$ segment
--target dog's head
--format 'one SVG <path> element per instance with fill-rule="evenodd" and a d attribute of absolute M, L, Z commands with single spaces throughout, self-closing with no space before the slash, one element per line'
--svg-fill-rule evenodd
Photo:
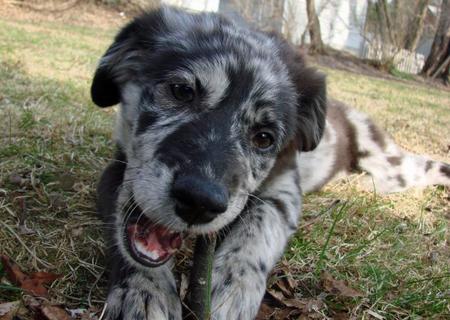
<path fill-rule="evenodd" d="M 283 40 L 275 36 L 255 31 L 214 14 L 191 14 L 173 9 L 165 8 L 139 16 L 120 32 L 101 60 L 93 80 L 91 91 L 93 101 L 102 108 L 121 103 L 117 126 L 117 140 L 120 148 L 125 154 L 127 163 L 123 187 L 130 191 L 124 206 L 137 208 L 140 214 L 128 217 L 128 210 L 118 210 L 119 242 L 125 237 L 127 241 L 121 246 L 139 262 L 146 265 L 155 265 L 165 262 L 179 244 L 181 232 L 206 233 L 218 231 L 236 218 L 243 209 L 250 194 L 255 193 L 273 167 L 279 153 L 294 142 L 300 152 L 312 150 L 320 140 L 324 125 L 326 94 L 324 77 L 312 69 L 306 67 L 302 58 Z"/>

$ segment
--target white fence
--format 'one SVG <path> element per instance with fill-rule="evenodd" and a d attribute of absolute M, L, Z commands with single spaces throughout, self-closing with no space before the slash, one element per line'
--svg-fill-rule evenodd
<path fill-rule="evenodd" d="M 364 46 L 362 54 L 362 58 L 372 59 L 378 61 L 387 60 L 393 58 L 393 62 L 395 67 L 399 70 L 408 73 L 414 74 L 418 74 L 421 70 L 424 64 L 425 60 L 424 55 L 406 50 L 404 49 L 400 49 L 388 44 L 382 44 L 376 41 L 372 41 L 374 42 L 368 43 Z"/>

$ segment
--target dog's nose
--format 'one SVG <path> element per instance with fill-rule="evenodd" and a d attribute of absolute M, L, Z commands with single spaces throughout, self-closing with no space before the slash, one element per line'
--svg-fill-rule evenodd
<path fill-rule="evenodd" d="M 226 188 L 206 178 L 189 175 L 183 175 L 175 178 L 172 188 L 172 196 L 177 200 L 176 213 L 184 220 L 190 224 L 198 224 L 210 222 L 212 220 L 218 215 L 226 211 L 228 204 L 228 192 Z"/>

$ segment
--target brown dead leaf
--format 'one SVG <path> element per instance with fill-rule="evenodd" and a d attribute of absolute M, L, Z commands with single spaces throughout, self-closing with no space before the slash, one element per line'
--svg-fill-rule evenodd
<path fill-rule="evenodd" d="M 277 280 L 274 285 L 287 297 L 292 298 L 295 296 L 295 289 L 297 284 L 296 281 L 289 276 L 287 276 Z"/>
<path fill-rule="evenodd" d="M 322 300 L 318 299 L 314 299 L 310 298 L 312 299 L 305 299 L 304 302 L 306 303 L 304 309 L 303 307 L 303 311 L 306 315 L 307 314 L 315 313 L 321 311 L 326 308 L 326 306 L 324 302 Z"/>
<path fill-rule="evenodd" d="M 35 296 L 39 296 L 44 297 L 48 295 L 48 291 L 46 287 L 43 286 L 46 284 L 50 284 L 61 276 L 53 273 L 43 272 L 38 272 L 28 275 L 22 271 L 18 265 L 14 261 L 8 257 L 2 254 L 1 258 L 2 264 L 9 280 L 15 284 L 19 286 L 25 291 Z"/>
<path fill-rule="evenodd" d="M 273 319 L 281 320 L 281 319 L 285 320 L 286 319 L 297 319 L 296 315 L 297 316 L 301 315 L 301 311 L 295 308 L 286 308 L 284 309 L 276 310 L 273 316 Z"/>
<path fill-rule="evenodd" d="M 337 280 L 332 277 L 330 273 L 324 271 L 321 276 L 322 284 L 325 290 L 330 293 L 336 295 L 344 297 L 352 297 L 350 298 L 358 297 L 362 297 L 365 295 L 359 291 L 348 286 L 347 282 L 342 280 Z"/>
<path fill-rule="evenodd" d="M 9 177 L 9 181 L 10 183 L 15 185 L 22 186 L 26 181 L 20 174 L 16 173 L 11 173 Z"/>
<path fill-rule="evenodd" d="M 72 319 L 69 315 L 62 307 L 54 305 L 47 304 L 43 304 L 39 309 L 41 318 L 47 320 L 70 320 Z"/>
<path fill-rule="evenodd" d="M 64 174 L 60 174 L 57 178 L 58 181 L 61 189 L 65 191 L 72 191 L 74 186 L 76 182 L 76 177 L 73 175 L 69 173 L 62 173 Z"/>
<path fill-rule="evenodd" d="M 272 310 L 272 314 L 275 319 L 288 319 L 288 316 L 284 317 L 278 317 L 278 314 L 286 314 L 292 316 L 302 314 L 314 317 L 318 312 L 322 310 L 326 307 L 323 301 L 319 299 L 307 298 L 304 299 L 286 298 L 281 291 L 277 291 L 269 288 L 266 292 L 265 298 L 268 302 L 272 302 L 271 305 L 275 307 Z"/>
<path fill-rule="evenodd" d="M 285 304 L 284 302 L 286 299 L 282 292 L 272 289 L 267 289 L 265 298 L 267 298 L 273 305 L 281 307 L 286 305 Z"/>
<path fill-rule="evenodd" d="M 284 304 L 288 307 L 293 307 L 302 310 L 307 306 L 308 302 L 308 300 L 306 299 L 286 299 L 285 301 L 284 299 Z"/>
<path fill-rule="evenodd" d="M 8 277 L 8 279 L 14 283 L 18 284 L 22 282 L 27 278 L 26 274 L 22 272 L 18 265 L 13 262 L 10 258 L 2 254 L 1 258 L 2 264 L 5 271 Z"/>
<path fill-rule="evenodd" d="M 265 303 L 262 303 L 260 307 L 259 311 L 255 319 L 256 320 L 268 320 L 274 314 L 275 310 L 274 308 Z"/>
<path fill-rule="evenodd" d="M 292 277 L 292 271 L 286 261 L 282 260 L 275 270 L 275 274 L 274 278 L 277 280 L 272 284 L 272 287 L 276 287 L 288 298 L 292 298 L 295 296 L 295 292 L 299 282 Z"/>

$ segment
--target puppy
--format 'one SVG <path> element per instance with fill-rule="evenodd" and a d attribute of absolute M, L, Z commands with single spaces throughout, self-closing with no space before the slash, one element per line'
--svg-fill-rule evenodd
<path fill-rule="evenodd" d="M 340 172 L 365 170 L 372 174 L 377 186 L 388 191 L 398 191 L 415 184 L 449 184 L 450 166 L 406 153 L 399 148 L 365 116 L 337 102 L 327 100 L 325 76 L 306 65 L 301 55 L 284 40 L 273 34 L 263 33 L 213 13 L 192 14 L 171 8 L 163 8 L 139 16 L 122 29 L 102 58 L 94 76 L 91 91 L 93 101 L 101 108 L 119 104 L 115 143 L 117 147 L 116 159 L 104 171 L 98 187 L 98 211 L 107 226 L 106 235 L 109 241 L 110 283 L 105 319 L 182 319 L 182 308 L 169 262 L 187 234 L 221 234 L 214 258 L 212 280 L 212 319 L 254 319 L 266 288 L 266 278 L 281 255 L 289 238 L 296 230 L 301 211 L 302 191 L 316 190 Z"/>

